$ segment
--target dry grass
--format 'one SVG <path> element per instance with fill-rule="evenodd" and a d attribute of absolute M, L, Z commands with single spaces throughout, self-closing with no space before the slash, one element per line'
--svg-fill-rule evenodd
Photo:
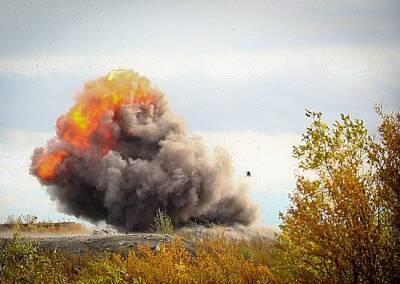
<path fill-rule="evenodd" d="M 45 251 L 31 241 L 15 234 L 13 238 L 0 242 L 0 283 L 272 283 L 276 282 L 269 267 L 271 262 L 269 249 L 271 240 L 265 238 L 241 239 L 232 239 L 222 234 L 216 234 L 204 235 L 197 239 L 194 235 L 177 234 L 170 243 L 161 244 L 153 251 L 149 245 L 140 245 L 135 249 L 123 254 L 114 253 L 102 254 L 94 252 L 81 256 L 76 256 L 63 252 Z M 25 233 L 73 233 L 86 232 L 86 228 L 80 224 L 69 222 L 38 222 L 35 216 L 26 215 L 15 218 L 9 217 L 6 224 L 0 225 L 0 231 L 4 230 Z"/>
<path fill-rule="evenodd" d="M 42 250 L 30 241 L 19 236 L 15 236 L 2 245 L 0 256 L 0 266 L 3 272 L 0 276 L 0 283 L 156 283 L 272 283 L 276 282 L 269 268 L 269 256 L 262 254 L 269 254 L 262 239 L 253 242 L 228 240 L 222 236 L 203 239 L 192 246 L 188 246 L 186 242 L 177 236 L 172 243 L 161 245 L 157 250 L 153 250 L 148 246 L 141 246 L 125 255 L 117 254 L 95 254 L 78 257 L 70 254 L 47 252 Z"/>
<path fill-rule="evenodd" d="M 240 242 L 228 240 L 222 237 L 217 237 L 202 240 L 195 244 L 192 249 L 188 248 L 182 239 L 176 238 L 171 244 L 162 244 L 157 251 L 151 250 L 149 246 L 139 246 L 137 250 L 131 251 L 126 258 L 117 254 L 105 259 L 101 259 L 90 263 L 80 272 L 79 283 L 107 283 L 113 279 L 120 279 L 116 283 L 241 283 L 274 283 L 274 278 L 267 264 L 269 257 L 262 257 L 256 244 L 246 241 Z M 97 278 L 93 279 L 94 274 Z"/>
<path fill-rule="evenodd" d="M 28 233 L 37 234 L 35 233 L 42 234 L 84 234 L 88 233 L 88 229 L 83 225 L 78 223 L 72 222 L 61 222 L 41 221 L 37 221 L 37 217 L 32 215 L 22 215 L 18 217 L 8 216 L 7 220 L 5 224 L 0 224 L 0 232 Z"/>

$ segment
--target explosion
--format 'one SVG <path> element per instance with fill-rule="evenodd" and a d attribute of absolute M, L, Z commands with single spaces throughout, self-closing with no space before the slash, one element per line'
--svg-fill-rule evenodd
<path fill-rule="evenodd" d="M 32 158 L 31 173 L 36 176 L 42 184 L 47 185 L 48 192 L 62 212 L 86 219 L 93 222 L 104 221 L 122 230 L 135 230 L 148 229 L 158 208 L 164 209 L 176 225 L 183 225 L 193 219 L 225 224 L 250 224 L 256 217 L 258 208 L 247 199 L 246 190 L 243 185 L 235 187 L 232 181 L 232 167 L 228 153 L 222 148 L 215 149 L 213 157 L 209 157 L 199 137 L 187 135 L 184 121 L 172 113 L 164 96 L 160 91 L 152 87 L 148 79 L 130 70 L 114 70 L 104 77 L 86 83 L 82 91 L 76 99 L 76 104 L 64 115 L 58 118 L 56 125 L 57 135 L 48 142 L 46 146 L 35 149 Z"/>

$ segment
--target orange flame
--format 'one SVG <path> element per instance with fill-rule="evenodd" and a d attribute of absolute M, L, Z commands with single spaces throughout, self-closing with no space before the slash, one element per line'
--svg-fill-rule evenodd
<path fill-rule="evenodd" d="M 121 69 L 112 71 L 106 76 L 96 81 L 92 81 L 86 84 L 83 93 L 79 96 L 76 104 L 70 109 L 68 113 L 60 117 L 57 121 L 57 134 L 60 139 L 70 144 L 71 146 L 81 150 L 89 150 L 87 149 L 99 150 L 103 156 L 115 145 L 116 141 L 114 140 L 112 132 L 107 122 L 111 119 L 115 120 L 118 115 L 121 106 L 129 104 L 153 104 L 155 101 L 155 96 L 151 94 L 149 79 L 139 76 L 136 72 Z M 37 172 L 40 177 L 45 180 L 50 180 L 54 178 L 57 168 L 68 154 L 65 150 L 45 155 L 40 159 Z"/>
<path fill-rule="evenodd" d="M 52 153 L 48 155 L 42 156 L 39 162 L 39 166 L 37 171 L 39 176 L 43 179 L 46 180 L 50 180 L 55 176 L 55 172 L 58 167 L 62 162 L 67 155 L 67 152 L 63 151 L 58 151 Z"/>

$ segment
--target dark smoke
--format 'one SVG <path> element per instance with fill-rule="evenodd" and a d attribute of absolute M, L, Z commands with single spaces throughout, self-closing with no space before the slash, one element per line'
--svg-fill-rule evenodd
<path fill-rule="evenodd" d="M 62 212 L 86 219 L 92 222 L 104 221 L 122 230 L 140 230 L 147 229 L 151 226 L 157 208 L 164 209 L 178 227 L 194 219 L 229 225 L 236 224 L 248 225 L 256 219 L 258 208 L 248 200 L 245 186 L 235 186 L 232 181 L 232 165 L 228 153 L 222 148 L 215 149 L 212 158 L 208 154 L 199 137 L 187 135 L 184 121 L 171 112 L 164 95 L 152 89 L 152 93 L 157 99 L 150 105 L 136 103 L 122 106 L 117 112 L 109 111 L 103 116 L 102 125 L 106 124 L 112 131 L 113 138 L 116 142 L 105 156 L 98 150 L 104 142 L 102 136 L 95 133 L 90 137 L 93 148 L 82 150 L 77 148 L 62 139 L 63 131 L 66 126 L 61 116 L 57 124 L 57 137 L 47 143 L 46 148 L 37 148 L 32 156 L 31 172 L 36 175 L 39 162 L 43 154 L 62 149 L 69 153 L 58 167 L 55 178 L 49 181 L 38 178 L 44 184 L 48 186 L 48 192 Z M 109 88 L 102 83 L 104 77 L 96 81 L 98 90 Z"/>

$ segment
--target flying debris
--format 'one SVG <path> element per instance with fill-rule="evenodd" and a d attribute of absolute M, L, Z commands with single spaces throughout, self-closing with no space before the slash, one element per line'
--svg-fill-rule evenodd
<path fill-rule="evenodd" d="M 159 208 L 167 212 L 176 226 L 183 225 L 193 219 L 204 219 L 215 223 L 248 225 L 257 218 L 258 207 L 248 200 L 245 185 L 236 186 L 232 181 L 231 161 L 227 151 L 221 148 L 216 149 L 211 157 L 207 154 L 200 137 L 188 135 L 184 121 L 172 112 L 164 95 L 158 90 L 152 87 L 148 79 L 132 71 L 126 70 L 114 70 L 104 77 L 86 83 L 76 102 L 67 113 L 59 117 L 56 124 L 56 137 L 50 140 L 45 147 L 36 148 L 32 156 L 31 171 L 47 189 L 52 199 L 56 201 L 61 211 L 94 222 L 105 221 L 121 230 L 128 231 L 148 229 L 153 221 L 156 210 Z"/>

